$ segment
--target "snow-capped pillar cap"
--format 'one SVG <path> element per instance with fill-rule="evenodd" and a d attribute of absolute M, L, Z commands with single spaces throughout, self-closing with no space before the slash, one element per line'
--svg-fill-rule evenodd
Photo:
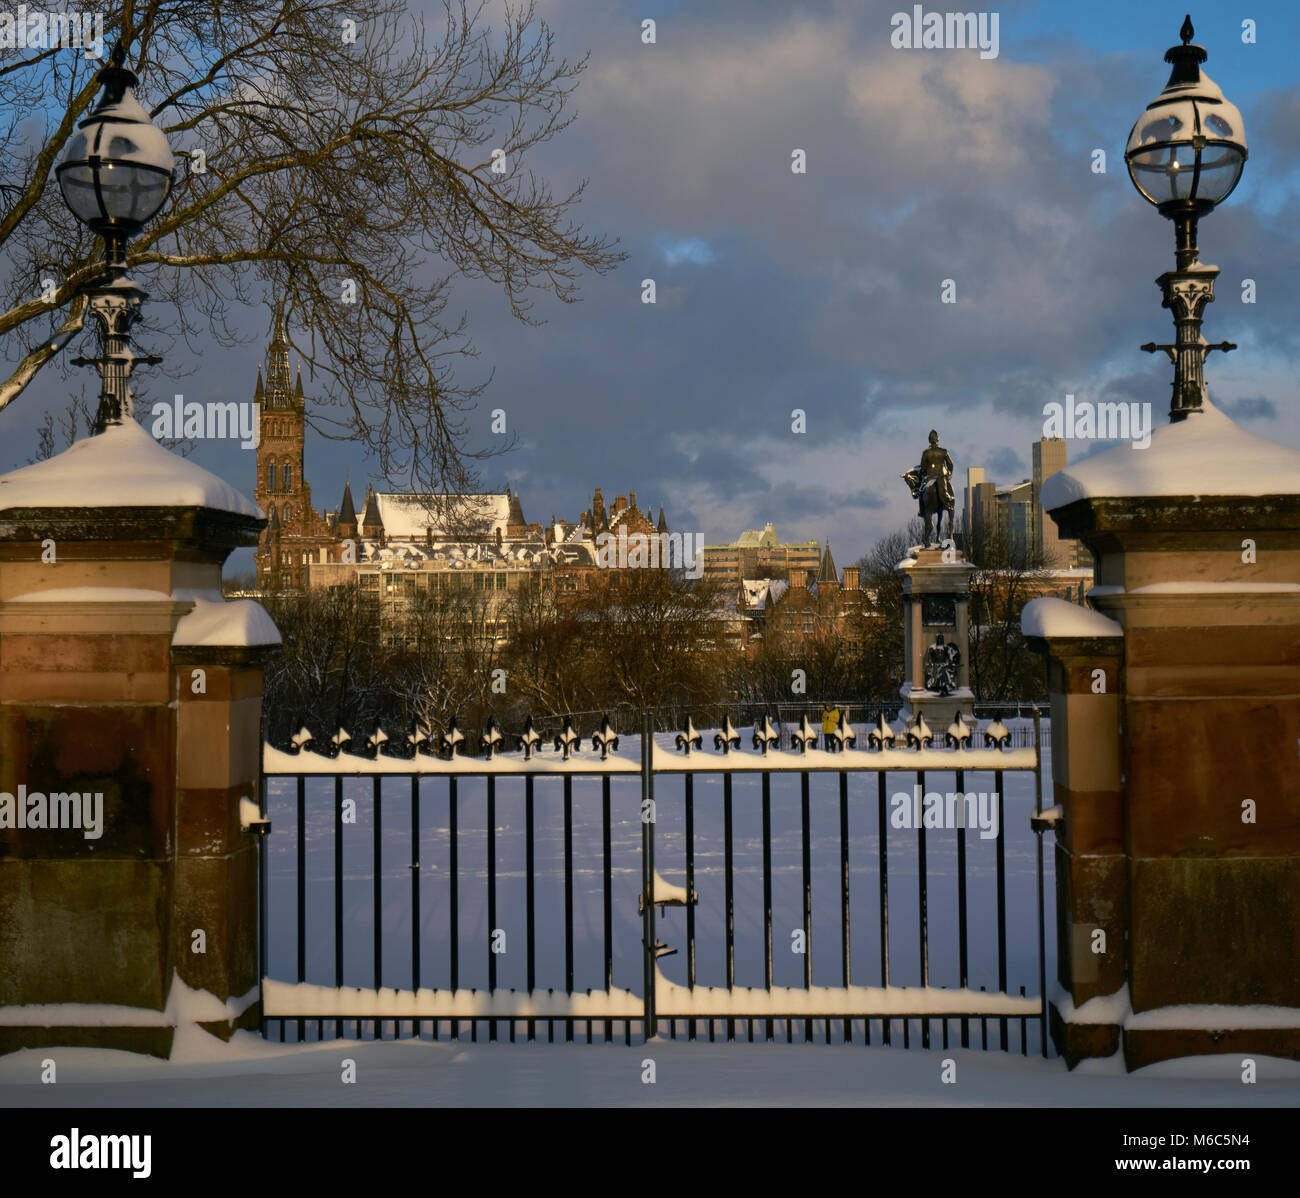
<path fill-rule="evenodd" d="M 257 506 L 221 478 L 163 448 L 134 419 L 84 439 L 50 459 L 0 475 L 0 541 L 42 540 L 47 537 L 72 541 L 182 541 L 225 554 L 236 547 L 254 545 L 265 520 Z"/>
<path fill-rule="evenodd" d="M 1041 597 L 1028 602 L 1022 610 L 1021 631 L 1025 636 L 1044 640 L 1099 641 L 1117 642 L 1124 637 L 1124 629 L 1118 622 L 1099 612 L 1055 597 Z"/>

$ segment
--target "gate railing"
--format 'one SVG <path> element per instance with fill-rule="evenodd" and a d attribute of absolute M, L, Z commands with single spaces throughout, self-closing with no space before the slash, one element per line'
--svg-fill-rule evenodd
<path fill-rule="evenodd" d="M 618 733 L 607 723 L 582 747 L 568 723 L 546 748 L 529 723 L 517 750 L 503 752 L 499 729 L 484 735 L 485 757 L 462 756 L 465 738 L 451 728 L 434 755 L 419 734 L 408 739 L 405 756 L 391 755 L 381 732 L 354 755 L 339 735 L 322 755 L 300 736 L 291 750 L 264 747 L 262 803 L 293 802 L 296 982 L 270 976 L 267 932 L 285 922 L 266 892 L 274 836 L 263 838 L 263 1033 L 296 1028 L 297 1038 L 461 1035 L 538 1035 L 611 1039 L 676 1034 L 736 1037 L 813 1037 L 871 1044 L 873 1022 L 881 1043 L 910 1045 L 914 1024 L 927 1048 L 937 1025 L 946 1049 L 954 1025 L 963 1048 L 971 1045 L 972 1025 L 986 1048 L 992 1022 L 998 1048 L 1028 1050 L 1032 1023 L 1042 1055 L 1047 1053 L 1043 833 L 1053 826 L 1042 805 L 1042 731 L 1036 710 L 1030 728 L 958 724 L 928 743 L 925 727 L 841 726 L 828 736 L 805 720 L 789 734 L 795 750 L 782 752 L 778 722 L 766 718 L 742 739 L 731 725 L 699 734 L 687 721 L 673 748 L 655 742 L 653 714 L 641 714 L 638 757 L 618 754 Z M 1009 933 L 1005 778 L 1019 774 L 1033 781 L 1038 995 L 1009 992 L 1008 952 L 1033 934 L 1027 926 Z M 976 908 L 974 923 L 996 933 L 996 989 L 972 988 L 969 834 L 989 793 L 966 791 L 968 777 L 991 774 L 994 835 L 977 826 L 980 842 L 992 839 L 993 902 Z M 539 846 L 550 849 L 537 824 L 553 795 L 561 800 L 563 970 L 539 980 Z M 324 836 L 332 815 L 332 986 L 308 984 L 308 917 L 325 914 L 309 890 L 308 847 Z M 790 929 L 802 985 L 779 985 L 774 940 L 776 885 L 787 874 L 798 874 L 797 920 Z M 865 897 L 852 878 L 874 868 L 877 903 L 869 928 L 879 960 L 878 985 L 854 984 L 854 913 Z M 356 888 L 344 861 L 361 847 L 346 829 L 369 815 L 370 961 L 356 957 Z M 931 852 L 954 858 L 955 907 L 937 927 L 949 942 L 940 972 L 953 986 L 932 980 L 933 885 Z M 410 821 L 401 863 L 409 871 L 410 947 L 395 948 L 393 920 L 392 840 Z M 749 986 L 737 965 L 738 913 L 752 916 L 761 883 L 762 969 Z M 892 831 L 914 838 L 915 918 L 901 935 L 893 932 L 901 858 Z M 523 799 L 522 874 L 502 868 L 501 805 Z M 697 910 L 706 878 L 718 893 L 704 906 L 721 917 L 701 985 Z M 773 826 L 798 780 L 797 862 L 785 870 L 777 861 L 793 838 Z M 579 986 L 575 922 L 600 930 L 600 976 L 587 960 Z M 599 782 L 600 822 L 582 819 L 575 853 L 575 778 L 582 791 Z M 523 915 L 524 962 L 513 986 L 502 985 L 501 966 Z M 445 920 L 445 957 L 430 965 L 424 900 Z M 621 853 L 639 855 L 639 888 L 629 893 L 615 867 L 615 832 Z M 656 849 L 681 853 L 685 885 L 670 883 L 656 868 Z M 914 936 L 916 985 L 899 985 L 895 961 Z M 854 852 L 854 821 L 875 826 L 874 862 Z M 579 912 L 574 869 L 587 876 L 599 862 L 599 905 L 589 889 Z M 667 911 L 684 907 L 684 945 L 665 944 Z M 838 834 L 814 837 L 813 813 L 838 815 Z M 616 964 L 626 973 L 639 960 L 639 987 L 615 986 Z M 637 903 L 640 945 L 625 953 L 631 923 L 628 902 Z M 955 790 L 931 794 L 926 782 L 937 774 L 955 776 Z M 480 817 L 484 844 L 480 863 L 463 853 L 466 837 L 478 838 Z M 446 842 L 445 856 L 421 860 L 430 833 Z M 661 961 L 684 948 L 678 981 L 666 976 Z M 446 818 L 427 825 L 421 816 L 444 797 Z M 429 895 L 423 878 L 445 864 L 445 880 Z M 560 893 L 542 911 L 547 931 L 560 911 Z M 625 809 L 635 777 L 640 801 L 616 819 L 615 803 Z M 737 825 L 758 820 L 758 844 Z M 501 887 L 516 894 L 502 921 Z M 681 834 L 658 831 L 669 811 Z M 916 780 L 890 795 L 891 776 Z M 700 851 L 723 863 L 697 870 Z M 479 931 L 463 935 L 467 909 Z M 356 987 L 368 963 L 371 987 Z M 932 841 L 936 826 L 956 835 Z M 332 796 L 328 815 L 317 803 Z"/>

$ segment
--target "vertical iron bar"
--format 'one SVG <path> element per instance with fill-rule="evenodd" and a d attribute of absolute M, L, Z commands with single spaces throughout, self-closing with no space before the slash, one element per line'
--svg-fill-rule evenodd
<path fill-rule="evenodd" d="M 655 932 L 653 878 L 653 833 L 654 813 L 652 779 L 653 747 L 652 736 L 653 720 L 649 711 L 643 711 L 641 720 L 642 792 L 641 822 L 642 826 L 642 894 L 644 899 L 643 928 L 644 959 L 643 964 L 644 990 L 644 1019 L 643 1040 L 647 1041 L 657 1035 L 655 1023 Z"/>
<path fill-rule="evenodd" d="M 495 825 L 496 821 L 496 777 L 490 773 L 487 777 L 487 862 L 489 955 L 488 960 L 488 991 L 491 996 L 497 987 L 497 954 L 495 950 L 495 937 L 497 926 L 496 863 Z M 495 1019 L 488 1019 L 489 1042 L 497 1040 L 497 1023 Z"/>
<path fill-rule="evenodd" d="M 603 851 L 603 912 L 604 934 L 604 983 L 607 994 L 612 993 L 613 974 L 612 890 L 611 877 L 612 873 L 611 854 L 611 776 L 605 773 L 602 777 L 602 829 Z M 607 1044 L 613 1037 L 613 1021 L 607 1019 L 605 1023 L 605 1035 Z"/>
<path fill-rule="evenodd" d="M 573 885 L 572 852 L 572 774 L 565 772 L 563 780 L 564 861 L 565 958 L 566 995 L 571 996 L 574 988 Z M 573 1041 L 573 1021 L 570 1016 L 566 1021 L 566 1041 Z"/>
<path fill-rule="evenodd" d="M 335 944 L 335 976 L 336 988 L 341 988 L 343 984 L 343 907 L 342 884 L 342 788 L 343 780 L 341 775 L 335 775 L 334 884 Z M 336 1021 L 336 1038 L 343 1038 L 343 1024 L 341 1019 Z"/>
<path fill-rule="evenodd" d="M 381 797 L 382 777 L 377 773 L 372 780 L 374 831 L 372 859 L 373 880 L 374 934 L 374 988 L 377 992 L 382 987 L 382 894 Z"/>
<path fill-rule="evenodd" d="M 694 818 L 693 775 L 688 771 L 684 776 L 685 794 L 686 879 L 687 904 L 686 916 L 688 948 L 687 957 L 687 975 L 688 989 L 693 990 L 695 983 L 695 910 L 693 901 L 695 876 L 694 869 Z M 693 1020 L 689 1026 L 688 1039 L 695 1039 Z"/>
<path fill-rule="evenodd" d="M 839 775 L 840 822 L 841 906 L 842 940 L 842 985 L 847 990 L 850 986 L 850 886 L 848 820 L 848 773 L 842 770 Z M 845 1043 L 851 1042 L 852 1030 L 850 1017 L 844 1020 Z"/>
<path fill-rule="evenodd" d="M 730 992 L 734 986 L 734 903 L 733 880 L 733 831 L 732 790 L 733 774 L 729 771 L 724 774 L 724 875 L 725 897 L 726 988 Z M 730 1017 L 727 1021 L 727 1039 L 732 1042 L 735 1038 L 735 1019 Z"/>
<path fill-rule="evenodd" d="M 306 946 L 305 894 L 306 890 L 305 875 L 306 871 L 305 850 L 305 776 L 300 774 L 296 780 L 297 866 L 297 978 L 299 983 L 305 982 Z M 301 1018 L 298 1022 L 298 1040 L 302 1043 L 305 1033 L 305 1023 Z"/>
<path fill-rule="evenodd" d="M 812 880 L 811 874 L 810 825 L 810 775 L 806 770 L 801 772 L 801 844 L 802 866 L 804 953 L 804 982 L 806 990 L 812 990 L 811 933 Z M 804 1022 L 805 1042 L 811 1042 L 813 1037 L 813 1025 L 811 1017 Z"/>
<path fill-rule="evenodd" d="M 1043 832 L 1036 832 L 1037 849 L 1038 942 L 1041 1028 L 1041 1054 L 1045 1059 L 1048 1055 L 1047 1038 L 1048 1018 L 1045 967 L 1045 917 L 1044 894 Z M 1041 816 L 1043 808 L 1043 794 L 1040 741 L 1040 712 L 1036 705 L 1034 709 L 1035 787 L 1035 813 Z"/>
<path fill-rule="evenodd" d="M 889 914 L 887 838 L 888 830 L 886 784 L 886 774 L 882 769 L 878 774 L 878 837 L 881 988 L 889 988 Z M 886 1046 L 891 1044 L 892 1022 L 885 1018 L 882 1022 L 882 1043 Z"/>
<path fill-rule="evenodd" d="M 958 769 L 956 773 L 956 787 L 961 814 L 957 830 L 957 860 L 959 961 L 960 986 L 964 991 L 968 985 L 968 935 L 966 825 L 966 811 L 964 781 L 964 770 Z M 964 1016 L 960 1021 L 961 1047 L 969 1048 L 969 1020 Z M 945 1038 L 947 1034 L 947 1025 L 945 1021 Z"/>
<path fill-rule="evenodd" d="M 769 997 L 772 989 L 773 973 L 772 890 L 770 780 L 770 772 L 765 769 L 762 773 L 762 807 L 764 924 L 764 970 L 765 988 Z M 766 1038 L 770 1041 L 773 1037 L 773 1020 L 769 1017 L 766 1021 Z"/>
<path fill-rule="evenodd" d="M 458 882 L 458 777 L 454 774 L 449 776 L 448 809 L 449 844 L 450 930 L 450 985 L 454 999 L 459 983 L 459 905 Z M 448 1022 L 450 1039 L 459 1039 L 459 1021 L 454 1019 Z"/>
<path fill-rule="evenodd" d="M 258 1003 L 259 1035 L 265 1040 L 267 1032 L 267 1023 L 265 1011 L 264 984 L 268 969 L 268 870 L 267 833 L 258 837 L 258 954 Z M 258 787 L 259 812 L 262 819 L 267 817 L 267 803 L 266 776 L 259 768 Z M 280 1034 L 283 1041 L 285 1031 L 285 1019 L 280 1019 Z"/>
<path fill-rule="evenodd" d="M 525 777 L 525 812 L 526 826 L 525 830 L 526 850 L 526 990 L 531 1004 L 535 986 L 535 911 L 534 786 L 535 775 L 529 772 Z M 527 1036 L 530 1042 L 535 1040 L 536 1020 L 531 1018 L 527 1022 Z"/>
<path fill-rule="evenodd" d="M 998 988 L 1000 993 L 1006 994 L 1007 990 L 1006 888 L 1005 832 L 1003 781 L 1003 772 L 998 769 L 995 773 L 995 787 L 997 795 L 999 828 L 996 840 L 996 886 L 998 965 Z M 999 1017 L 1001 1050 L 1006 1051 L 1008 1047 L 1008 1021 L 1006 1015 Z"/>
<path fill-rule="evenodd" d="M 915 821 L 917 825 L 919 944 L 922 987 L 928 987 L 928 906 L 926 830 L 923 819 Z M 929 1048 L 930 1032 L 929 1019 L 920 1020 L 922 1035 L 922 1047 Z M 925 771 L 919 769 L 917 776 L 923 803 L 925 795 Z"/>
<path fill-rule="evenodd" d="M 412 885 L 412 988 L 415 993 L 420 989 L 420 869 L 419 840 L 419 774 L 413 774 L 410 779 L 411 789 L 411 827 L 412 861 L 410 866 Z M 417 1038 L 421 1035 L 418 1020 L 413 1030 Z"/>

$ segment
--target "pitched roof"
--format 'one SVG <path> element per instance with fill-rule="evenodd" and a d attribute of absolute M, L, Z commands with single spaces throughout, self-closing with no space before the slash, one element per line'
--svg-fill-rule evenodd
<path fill-rule="evenodd" d="M 390 540 L 423 540 L 429 527 L 437 540 L 476 539 L 492 539 L 499 528 L 504 537 L 510 520 L 510 497 L 504 492 L 467 495 L 376 493 L 375 498 L 386 534 Z"/>
<path fill-rule="evenodd" d="M 526 522 L 523 515 L 518 492 L 514 492 L 510 497 L 508 517 L 508 523 L 512 525 L 517 525 L 524 526 Z"/>
<path fill-rule="evenodd" d="M 350 485 L 345 482 L 345 489 L 339 512 L 338 523 L 356 525 L 357 521 L 353 499 L 350 490 Z"/>
<path fill-rule="evenodd" d="M 365 510 L 362 521 L 363 526 L 377 526 L 384 527 L 377 502 L 377 496 L 372 490 L 368 496 Z"/>
<path fill-rule="evenodd" d="M 839 579 L 828 540 L 823 553 L 817 579 L 819 583 L 825 582 L 838 583 Z"/>

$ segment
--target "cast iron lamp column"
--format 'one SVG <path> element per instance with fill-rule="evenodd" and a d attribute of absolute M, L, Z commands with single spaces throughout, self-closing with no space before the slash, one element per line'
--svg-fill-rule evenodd
<path fill-rule="evenodd" d="M 1157 278 L 1165 306 L 1175 315 L 1176 339 L 1173 345 L 1144 344 L 1141 348 L 1147 352 L 1166 351 L 1174 365 L 1170 420 L 1177 422 L 1201 410 L 1205 395 L 1204 360 L 1210 351 L 1236 349 L 1232 342 L 1208 344 L 1200 333 L 1204 307 L 1213 300 L 1218 268 L 1198 261 L 1197 222 L 1230 194 L 1239 181 L 1248 152 L 1241 113 L 1199 67 L 1209 57 L 1203 48 L 1190 44 L 1195 31 L 1188 15 L 1179 33 L 1183 44 L 1169 48 L 1164 57 L 1173 67 L 1166 86 L 1133 126 L 1124 155 L 1134 187 L 1166 217 L 1174 222 L 1176 238 L 1176 269 Z"/>
<path fill-rule="evenodd" d="M 126 242 L 161 209 L 172 187 L 174 158 L 163 132 L 153 123 L 130 90 L 139 80 L 124 64 L 125 51 L 120 41 L 97 78 L 104 90 L 91 114 L 79 125 L 56 172 L 64 201 L 75 216 L 105 240 L 104 274 L 88 292 L 90 313 L 101 326 L 103 350 L 102 357 L 73 359 L 76 365 L 96 365 L 102 382 L 95 431 L 132 419 L 129 380 L 136 362 L 157 363 L 161 358 L 135 355 L 130 348 L 130 332 L 148 295 L 126 276 Z"/>

